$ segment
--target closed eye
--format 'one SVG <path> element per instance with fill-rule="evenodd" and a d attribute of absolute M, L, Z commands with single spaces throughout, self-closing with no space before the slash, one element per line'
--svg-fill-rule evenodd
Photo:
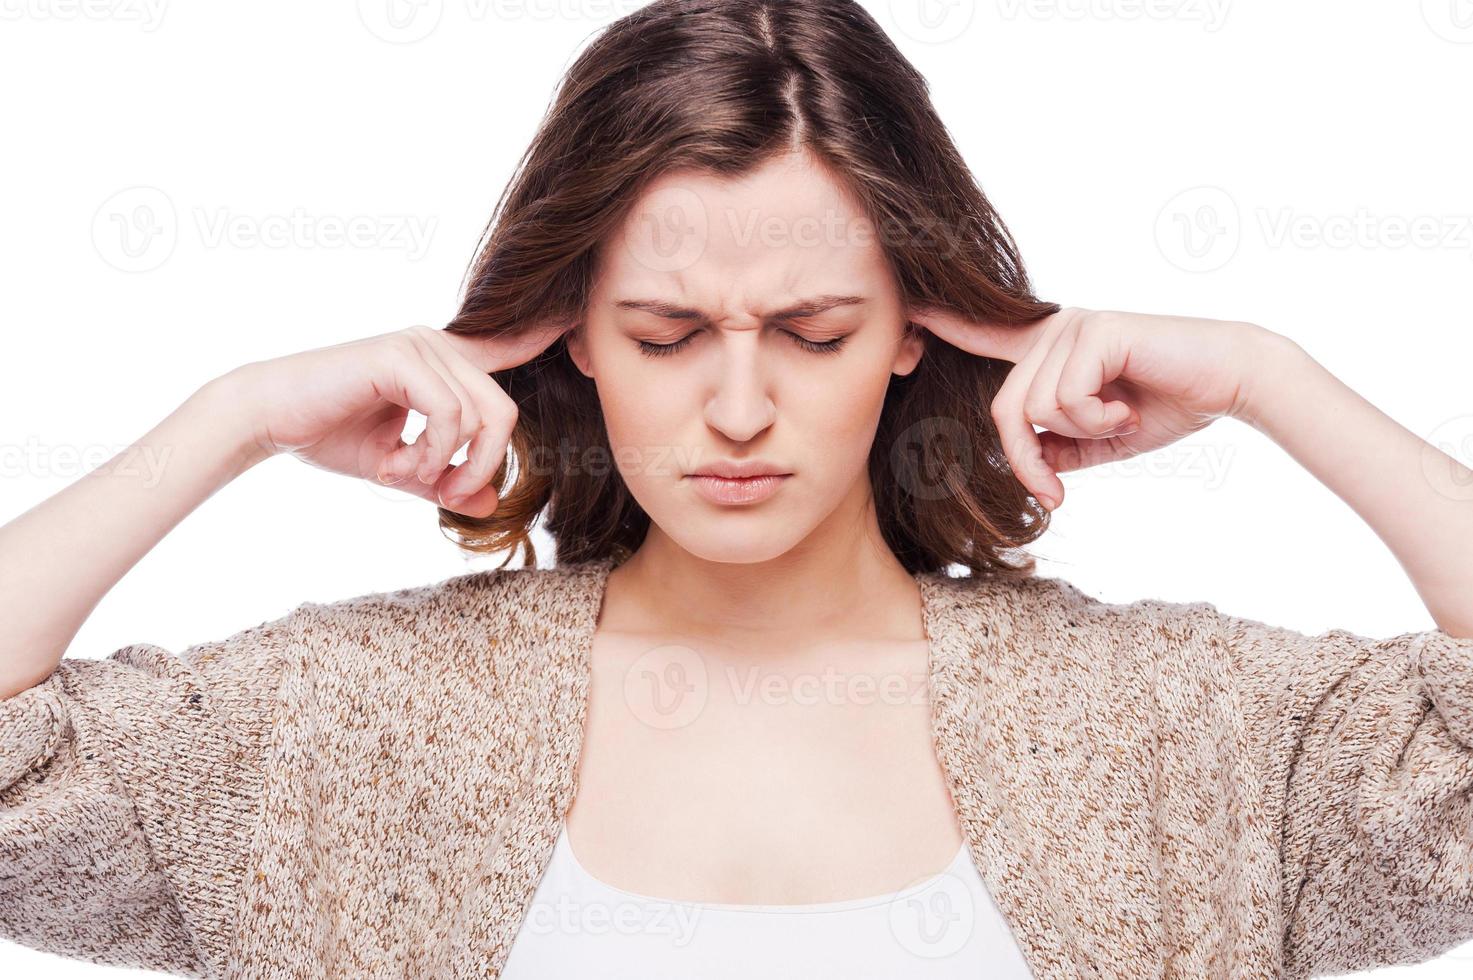
<path fill-rule="evenodd" d="M 640 351 L 650 357 L 668 356 L 677 352 L 689 344 L 699 331 L 690 334 L 678 341 L 668 344 L 660 344 L 644 341 L 637 341 Z M 788 331 L 784 331 L 803 349 L 816 353 L 837 353 L 847 341 L 846 336 L 820 342 L 811 341 Z"/>

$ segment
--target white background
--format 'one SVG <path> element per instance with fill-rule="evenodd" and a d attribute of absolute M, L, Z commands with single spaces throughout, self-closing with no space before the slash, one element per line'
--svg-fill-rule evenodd
<path fill-rule="evenodd" d="M 249 4 L 116 0 L 0 0 L 0 132 L 4 138 L 0 247 L 0 521 L 18 515 L 147 431 L 201 383 L 243 362 L 448 318 L 479 232 L 567 64 L 601 26 L 637 5 L 586 0 L 416 0 L 391 10 L 386 0 L 325 4 L 262 0 Z M 932 0 L 865 4 L 930 81 L 934 99 L 981 183 L 1016 236 L 1041 296 L 1069 305 L 1252 320 L 1291 337 L 1396 420 L 1468 461 L 1473 455 L 1473 193 L 1466 97 L 1473 83 L 1473 6 L 1466 0 L 1391 3 L 1255 0 Z M 1395 560 L 1357 516 L 1274 445 L 1239 423 L 1225 422 L 1137 464 L 1065 476 L 1067 498 L 1051 532 L 1033 547 L 1043 568 L 1105 599 L 1213 600 L 1222 610 L 1314 632 L 1335 625 L 1378 636 L 1433 625 Z M 430 504 L 278 458 L 261 465 L 204 504 L 105 598 L 69 651 L 93 657 L 138 640 L 181 649 L 314 602 L 439 580 L 471 569 L 437 529 Z M 0 973 L 12 977 L 136 976 L 0 945 Z M 1438 962 L 1379 976 L 1464 977 L 1473 966 L 1473 944 Z M 333 230 L 353 222 L 366 238 L 341 245 Z M 1408 224 L 1431 234 L 1407 244 Z"/>

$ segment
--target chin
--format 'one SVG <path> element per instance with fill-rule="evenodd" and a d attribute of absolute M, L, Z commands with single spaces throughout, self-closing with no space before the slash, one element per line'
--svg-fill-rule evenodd
<path fill-rule="evenodd" d="M 787 546 L 770 549 L 761 549 L 741 544 L 725 545 L 716 541 L 711 548 L 687 549 L 695 556 L 705 561 L 730 564 L 760 564 L 777 559 L 791 549 Z"/>
<path fill-rule="evenodd" d="M 662 524 L 662 529 L 683 550 L 704 561 L 737 564 L 757 564 L 780 558 L 799 544 L 805 535 L 791 525 L 791 521 L 754 513 L 723 512 L 681 520 L 675 529 Z"/>

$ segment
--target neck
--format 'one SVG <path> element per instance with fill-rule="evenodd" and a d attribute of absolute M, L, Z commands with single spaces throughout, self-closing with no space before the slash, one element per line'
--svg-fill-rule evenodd
<path fill-rule="evenodd" d="M 609 591 L 618 601 L 607 605 L 601 629 L 646 633 L 656 629 L 697 636 L 717 633 L 751 639 L 841 634 L 904 640 L 922 639 L 917 585 L 884 542 L 868 492 L 852 506 L 839 508 L 804 540 L 778 556 L 754 561 L 715 561 L 695 555 L 654 525 L 638 550 L 610 574 Z"/>

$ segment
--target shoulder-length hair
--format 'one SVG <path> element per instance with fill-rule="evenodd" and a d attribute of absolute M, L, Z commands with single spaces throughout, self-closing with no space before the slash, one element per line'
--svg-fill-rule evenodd
<path fill-rule="evenodd" d="M 445 329 L 470 336 L 513 332 L 538 322 L 578 323 L 583 318 L 599 245 L 616 232 L 641 192 L 662 172 L 690 168 L 735 178 L 778 154 L 801 148 L 819 158 L 866 210 L 907 303 L 944 307 L 968 317 L 1009 324 L 1032 322 L 1061 308 L 1034 298 L 1014 241 L 972 176 L 930 101 L 927 83 L 866 11 L 850 0 L 658 0 L 609 25 L 572 64 L 493 213 L 468 272 L 459 311 Z M 1049 512 L 1015 479 L 989 409 L 1010 365 L 966 353 L 924 331 L 924 355 L 914 372 L 892 377 L 868 464 L 880 529 L 907 571 L 937 571 L 953 564 L 1007 577 L 1032 575 L 1035 560 L 1020 549 L 1046 529 Z M 440 508 L 440 525 L 468 552 L 537 555 L 529 537 L 539 516 L 554 542 L 557 564 L 629 556 L 643 540 L 650 523 L 615 467 L 594 382 L 577 370 L 561 337 L 532 361 L 491 375 L 519 407 L 507 455 L 493 481 L 501 497 L 495 513 L 480 520 Z"/>

